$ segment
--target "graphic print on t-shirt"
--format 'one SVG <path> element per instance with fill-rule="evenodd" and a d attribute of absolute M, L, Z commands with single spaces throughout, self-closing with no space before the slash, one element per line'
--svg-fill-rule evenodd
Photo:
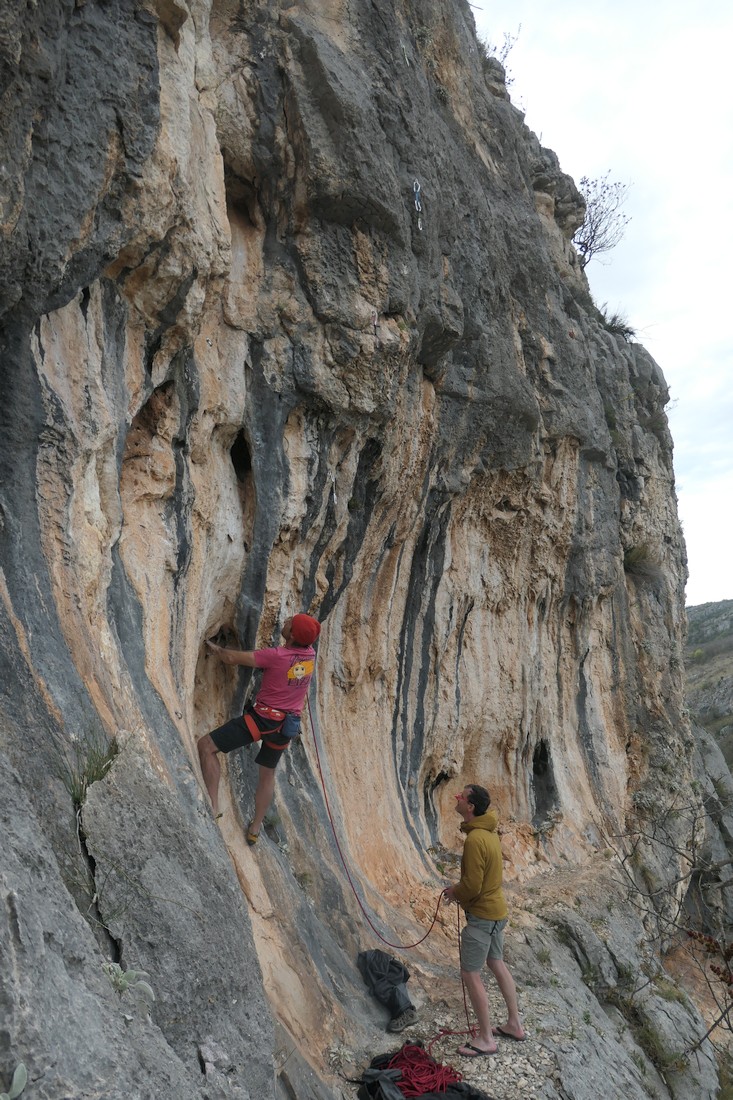
<path fill-rule="evenodd" d="M 298 659 L 289 669 L 287 675 L 288 681 L 301 681 L 307 676 L 312 676 L 314 669 L 314 660 L 306 660 Z"/>

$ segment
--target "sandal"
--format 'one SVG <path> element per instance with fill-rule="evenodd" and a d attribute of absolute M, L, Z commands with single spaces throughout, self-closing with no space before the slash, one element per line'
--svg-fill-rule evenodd
<path fill-rule="evenodd" d="M 246 841 L 248 845 L 252 846 L 256 844 L 259 838 L 259 832 L 256 833 L 252 831 L 251 826 L 252 823 L 250 822 L 247 828 L 246 833 Z"/>

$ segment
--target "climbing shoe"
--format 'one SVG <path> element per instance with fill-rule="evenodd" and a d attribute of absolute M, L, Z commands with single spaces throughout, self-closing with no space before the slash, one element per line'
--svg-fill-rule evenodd
<path fill-rule="evenodd" d="M 418 1022 L 418 1014 L 416 1009 L 412 1005 L 397 1016 L 392 1019 L 387 1026 L 387 1030 L 391 1032 L 399 1032 Z"/>
<path fill-rule="evenodd" d="M 246 837 L 246 841 L 248 845 L 252 846 L 256 844 L 259 838 L 259 833 L 254 833 L 251 828 L 251 823 L 247 826 Z"/>

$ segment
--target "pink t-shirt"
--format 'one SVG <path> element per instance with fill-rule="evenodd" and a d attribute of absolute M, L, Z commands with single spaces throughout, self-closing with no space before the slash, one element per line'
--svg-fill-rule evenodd
<path fill-rule="evenodd" d="M 256 699 L 261 703 L 286 711 L 301 712 L 314 670 L 315 650 L 310 646 L 293 648 L 282 647 L 254 650 L 255 666 L 264 670 L 261 685 Z"/>

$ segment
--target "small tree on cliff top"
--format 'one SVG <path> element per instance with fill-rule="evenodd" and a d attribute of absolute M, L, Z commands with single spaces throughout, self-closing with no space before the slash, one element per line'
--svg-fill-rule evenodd
<path fill-rule="evenodd" d="M 586 202 L 586 211 L 584 221 L 573 237 L 573 243 L 579 255 L 581 269 L 585 268 L 594 255 L 608 251 L 615 247 L 622 238 L 630 218 L 621 212 L 630 185 L 609 180 L 610 172 L 598 178 L 581 177 L 579 188 Z"/>

